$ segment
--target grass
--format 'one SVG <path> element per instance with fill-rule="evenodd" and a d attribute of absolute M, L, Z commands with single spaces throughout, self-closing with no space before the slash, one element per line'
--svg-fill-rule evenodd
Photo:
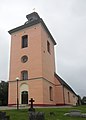
<path fill-rule="evenodd" d="M 64 113 L 66 113 L 70 111 L 71 110 L 78 109 L 76 110 L 81 110 L 82 113 L 86 113 L 86 106 L 81 106 L 79 107 L 65 108 L 36 108 L 36 111 L 44 112 L 45 114 L 45 120 L 86 120 L 86 118 L 72 117 L 64 116 Z M 3 110 L 6 111 L 7 115 L 10 115 L 10 120 L 28 120 L 28 110 L 26 109 L 22 109 L 20 110 L 16 111 L 18 110 Z M 50 115 L 50 112 L 52 112 L 56 115 Z"/>

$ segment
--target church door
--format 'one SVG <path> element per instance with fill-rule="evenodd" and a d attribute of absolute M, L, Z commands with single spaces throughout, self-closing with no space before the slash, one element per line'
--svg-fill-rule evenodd
<path fill-rule="evenodd" d="M 23 91 L 21 94 L 21 103 L 24 104 L 28 104 L 28 92 L 27 91 Z"/>

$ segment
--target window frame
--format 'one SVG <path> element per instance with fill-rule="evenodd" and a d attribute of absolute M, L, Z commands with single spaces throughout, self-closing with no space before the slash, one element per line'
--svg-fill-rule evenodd
<path fill-rule="evenodd" d="M 28 60 L 28 56 L 27 55 L 23 55 L 21 58 L 21 62 L 24 63 L 26 63 Z"/>
<path fill-rule="evenodd" d="M 50 43 L 47 39 L 47 49 L 48 53 L 52 54 L 51 53 L 50 46 Z"/>
<path fill-rule="evenodd" d="M 68 103 L 70 103 L 70 92 L 68 92 Z"/>
<path fill-rule="evenodd" d="M 23 37 L 22 35 L 22 39 L 21 48 L 25 48 L 28 47 L 28 35 L 24 35 Z"/>
<path fill-rule="evenodd" d="M 27 70 L 23 70 L 22 72 L 21 70 L 21 79 L 24 80 L 28 80 L 28 71 Z"/>
<path fill-rule="evenodd" d="M 49 86 L 49 95 L 50 101 L 53 101 L 53 87 L 51 86 Z"/>

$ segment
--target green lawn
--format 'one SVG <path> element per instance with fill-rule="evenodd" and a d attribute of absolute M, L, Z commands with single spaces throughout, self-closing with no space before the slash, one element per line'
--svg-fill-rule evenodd
<path fill-rule="evenodd" d="M 64 116 L 64 113 L 69 112 L 71 110 L 78 109 L 76 110 L 81 110 L 82 114 L 83 112 L 86 113 L 86 106 L 81 106 L 79 107 L 65 108 L 36 108 L 36 111 L 40 111 L 45 113 L 45 120 L 86 120 L 86 118 L 72 117 Z M 28 120 L 28 110 L 26 109 L 22 109 L 24 110 L 17 110 L 19 111 L 15 110 L 6 110 L 7 115 L 10 115 L 10 120 Z M 54 112 L 55 115 L 50 115 L 50 112 Z"/>

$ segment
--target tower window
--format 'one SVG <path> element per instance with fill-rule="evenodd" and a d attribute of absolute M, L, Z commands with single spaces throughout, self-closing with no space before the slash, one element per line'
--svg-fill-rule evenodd
<path fill-rule="evenodd" d="M 28 47 L 28 35 L 24 35 L 23 37 L 22 35 L 22 48 Z"/>
<path fill-rule="evenodd" d="M 50 85 L 49 90 L 50 101 L 53 101 L 53 89 Z"/>
<path fill-rule="evenodd" d="M 27 80 L 28 78 L 28 71 L 22 71 L 21 74 L 21 79 L 23 80 Z"/>
<path fill-rule="evenodd" d="M 47 50 L 50 54 L 50 44 L 48 40 L 47 43 Z"/>

